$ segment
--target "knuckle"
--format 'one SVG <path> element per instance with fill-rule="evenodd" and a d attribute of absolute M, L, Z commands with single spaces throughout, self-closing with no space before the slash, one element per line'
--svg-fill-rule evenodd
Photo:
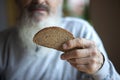
<path fill-rule="evenodd" d="M 76 64 L 70 63 L 73 67 L 76 67 Z"/>
<path fill-rule="evenodd" d="M 70 39 L 67 43 L 68 47 L 72 47 L 72 44 Z"/>
<path fill-rule="evenodd" d="M 91 73 L 94 73 L 96 70 L 96 64 L 95 64 L 91 66 Z"/>
<path fill-rule="evenodd" d="M 75 59 L 75 63 L 78 63 L 80 61 L 77 59 Z"/>
<path fill-rule="evenodd" d="M 80 56 L 79 51 L 80 50 L 75 50 L 74 52 L 75 56 L 79 57 Z"/>
<path fill-rule="evenodd" d="M 92 47 L 96 47 L 96 45 L 95 41 L 91 41 L 91 43 Z"/>
<path fill-rule="evenodd" d="M 89 74 L 93 73 L 92 72 L 92 70 L 88 69 L 87 72 Z"/>
<path fill-rule="evenodd" d="M 84 40 L 81 38 L 77 38 L 76 40 L 78 44 L 82 44 L 80 43 Z"/>
<path fill-rule="evenodd" d="M 94 65 L 89 65 L 89 67 L 87 71 L 90 75 L 91 74 L 94 73 L 95 69 Z"/>
<path fill-rule="evenodd" d="M 91 74 L 93 73 L 94 69 L 92 68 L 88 70 L 88 73 Z"/>
<path fill-rule="evenodd" d="M 75 67 L 79 70 L 81 70 L 81 66 L 80 68 L 77 64 Z"/>
<path fill-rule="evenodd" d="M 94 58 L 92 58 L 89 63 L 90 64 L 92 65 L 96 63 L 96 59 Z"/>
<path fill-rule="evenodd" d="M 80 71 L 81 71 L 85 72 L 85 68 L 84 70 L 83 66 L 76 65 L 76 68 Z"/>
<path fill-rule="evenodd" d="M 70 62 L 75 63 L 76 63 L 76 60 L 75 59 L 71 59 Z"/>
<path fill-rule="evenodd" d="M 92 50 L 92 56 L 96 56 L 98 51 L 96 50 L 98 49 L 94 48 Z"/>
<path fill-rule="evenodd" d="M 77 38 L 76 41 L 79 45 L 80 43 L 81 45 L 80 38 Z"/>
<path fill-rule="evenodd" d="M 78 39 L 78 41 L 82 39 L 80 38 L 76 38 L 77 41 Z"/>

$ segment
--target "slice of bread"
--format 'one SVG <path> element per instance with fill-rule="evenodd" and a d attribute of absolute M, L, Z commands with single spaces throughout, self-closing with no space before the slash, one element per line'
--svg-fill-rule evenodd
<path fill-rule="evenodd" d="M 68 31 L 59 27 L 52 26 L 54 27 L 48 27 L 41 30 L 37 33 L 35 35 L 33 39 L 33 41 L 37 44 L 45 47 L 52 48 L 62 51 L 64 51 L 62 48 L 63 43 L 64 43 L 69 40 L 74 39 L 73 35 Z"/>

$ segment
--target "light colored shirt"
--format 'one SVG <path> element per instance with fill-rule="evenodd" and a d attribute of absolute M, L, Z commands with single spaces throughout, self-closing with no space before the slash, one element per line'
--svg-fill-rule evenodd
<path fill-rule="evenodd" d="M 60 26 L 65 29 L 69 31 L 77 38 L 84 38 L 95 41 L 99 50 L 103 53 L 105 59 L 104 63 L 102 67 L 99 71 L 92 75 L 89 75 L 83 72 L 78 71 L 78 70 L 70 65 L 67 61 L 61 60 L 60 56 L 62 53 L 62 52 L 52 49 L 49 53 L 49 54 L 40 47 L 36 47 L 36 48 L 33 52 L 29 53 L 30 52 L 26 51 L 26 48 L 21 45 L 22 43 L 20 38 L 18 34 L 18 30 L 15 28 L 3 31 L 4 32 L 0 32 L 0 80 L 120 80 L 120 77 L 110 60 L 108 58 L 106 52 L 100 39 L 94 29 L 90 24 L 85 21 L 81 19 L 79 19 L 67 17 L 63 19 Z M 48 55 L 45 55 L 46 54 Z"/>

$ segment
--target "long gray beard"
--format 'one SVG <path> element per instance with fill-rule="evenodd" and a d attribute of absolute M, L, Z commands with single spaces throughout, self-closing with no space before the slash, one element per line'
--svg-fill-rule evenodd
<path fill-rule="evenodd" d="M 54 26 L 60 26 L 61 19 L 62 18 L 58 16 L 58 17 L 54 15 L 55 16 L 51 16 L 44 20 L 36 23 L 34 20 L 34 19 L 29 18 L 27 15 L 26 13 L 26 15 L 22 17 L 21 21 L 18 22 L 20 23 L 16 26 L 19 28 L 19 35 L 23 43 L 22 44 L 23 46 L 27 48 L 27 50 L 31 52 L 35 50 L 36 47 L 40 47 L 42 46 L 37 45 L 33 42 L 33 38 L 36 33 L 40 30 L 47 27 Z M 42 47 L 42 49 L 48 49 L 43 51 L 48 51 L 51 49 L 44 48 Z"/>

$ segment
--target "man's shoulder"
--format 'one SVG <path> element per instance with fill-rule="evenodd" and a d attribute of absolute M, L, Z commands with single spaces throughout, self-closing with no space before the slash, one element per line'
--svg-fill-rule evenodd
<path fill-rule="evenodd" d="M 89 22 L 81 18 L 71 17 L 66 17 L 64 18 L 63 19 L 64 27 L 67 28 L 73 28 L 79 30 L 91 30 L 93 27 Z"/>
<path fill-rule="evenodd" d="M 11 33 L 15 32 L 15 29 L 17 28 L 10 28 L 6 29 L 0 32 L 0 39 L 4 39 L 7 38 L 10 34 L 11 36 Z"/>
<path fill-rule="evenodd" d="M 7 34 L 13 30 L 13 28 L 7 28 L 7 29 L 0 31 L 0 35 L 4 35 Z"/>
<path fill-rule="evenodd" d="M 81 18 L 73 17 L 64 17 L 63 20 L 65 22 L 69 22 L 81 24 L 89 24 L 88 21 L 85 20 Z"/>

